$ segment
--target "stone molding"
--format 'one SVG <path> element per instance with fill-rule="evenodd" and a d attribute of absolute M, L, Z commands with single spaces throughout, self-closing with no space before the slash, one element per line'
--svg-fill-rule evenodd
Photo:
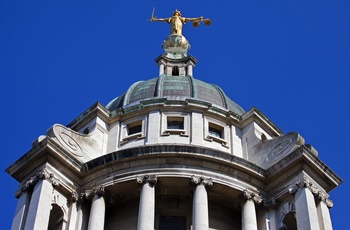
<path fill-rule="evenodd" d="M 242 191 L 243 193 L 243 197 L 245 201 L 249 200 L 253 201 L 253 202 L 258 204 L 262 203 L 263 200 L 261 196 L 260 196 L 256 193 L 247 189 L 246 189 Z"/>
<path fill-rule="evenodd" d="M 15 197 L 18 198 L 25 192 L 30 191 L 31 191 L 38 182 L 40 180 L 47 180 L 51 183 L 53 187 L 56 187 L 60 185 L 60 180 L 56 177 L 55 177 L 53 173 L 50 172 L 45 168 L 37 172 L 36 173 L 36 174 L 28 179 L 24 184 L 20 185 L 20 189 L 15 192 Z"/>
<path fill-rule="evenodd" d="M 191 182 L 195 185 L 203 185 L 208 188 L 210 188 L 213 184 L 212 178 L 206 178 L 202 176 L 197 176 L 193 175 L 191 179 Z"/>
<path fill-rule="evenodd" d="M 305 188 L 309 189 L 312 193 L 320 202 L 324 202 L 327 206 L 328 208 L 332 208 L 333 206 L 333 202 L 329 199 L 329 195 L 326 193 L 319 187 L 315 185 L 305 176 L 299 181 L 298 181 L 293 185 L 289 187 L 289 193 L 294 194 L 301 188 Z"/>
<path fill-rule="evenodd" d="M 150 187 L 154 187 L 156 185 L 157 181 L 157 174 L 147 174 L 142 176 L 138 176 L 137 175 L 136 180 L 138 184 L 143 184 L 148 183 Z"/>

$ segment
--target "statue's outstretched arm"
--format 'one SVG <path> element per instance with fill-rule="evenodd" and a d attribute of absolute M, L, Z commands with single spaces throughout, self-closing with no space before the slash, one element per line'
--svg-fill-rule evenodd
<path fill-rule="evenodd" d="M 202 21 L 203 20 L 203 16 L 199 16 L 201 17 L 193 18 L 183 18 L 183 19 L 185 22 L 190 21 L 199 21 L 197 20 Z"/>
<path fill-rule="evenodd" d="M 168 22 L 170 18 L 158 18 L 152 17 L 149 19 L 152 23 L 152 21 L 163 22 Z"/>

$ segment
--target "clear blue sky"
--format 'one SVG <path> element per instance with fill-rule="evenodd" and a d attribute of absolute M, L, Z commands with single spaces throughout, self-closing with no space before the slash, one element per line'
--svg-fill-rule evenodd
<path fill-rule="evenodd" d="M 177 7 L 185 17 L 211 17 L 212 26 L 194 28 L 187 23 L 182 31 L 192 45 L 190 52 L 198 61 L 194 71 L 194 78 L 219 85 L 229 97 L 247 110 L 254 106 L 261 111 L 284 132 L 297 131 L 319 151 L 319 157 L 346 182 L 330 193 L 335 206 L 330 210 L 335 229 L 343 229 L 349 224 L 345 216 L 350 206 L 348 198 L 350 177 L 348 167 L 350 159 L 349 145 L 350 133 L 349 110 L 350 86 L 350 0 L 274 0 L 190 1 L 150 0 L 128 1 L 103 0 L 99 1 L 38 0 L 1 0 L 0 5 L 0 97 L 2 109 L 0 117 L 2 122 L 1 143 L 0 180 L 2 185 L 1 204 L 2 229 L 9 229 L 17 202 L 13 194 L 19 184 L 3 171 L 31 148 L 31 142 L 55 123 L 66 125 L 96 101 L 105 105 L 128 88 L 133 82 L 156 77 L 158 72 L 154 59 L 163 52 L 160 45 L 169 32 L 167 23 L 151 23 L 147 21 L 154 6 L 156 17 L 168 17 Z"/>

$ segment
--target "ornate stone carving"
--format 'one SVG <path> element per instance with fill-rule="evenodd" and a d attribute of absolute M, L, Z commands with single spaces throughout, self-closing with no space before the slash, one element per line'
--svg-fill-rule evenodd
<path fill-rule="evenodd" d="M 273 198 L 272 198 L 268 200 L 266 199 L 265 199 L 262 201 L 265 208 L 276 208 L 277 206 L 276 200 Z"/>
<path fill-rule="evenodd" d="M 260 196 L 256 193 L 247 189 L 243 190 L 243 196 L 245 200 L 251 200 L 258 204 L 260 204 L 262 201 L 262 197 Z"/>
<path fill-rule="evenodd" d="M 100 196 L 100 197 L 105 195 L 105 186 L 101 185 L 96 185 L 94 186 L 90 189 L 86 190 L 85 192 L 81 194 L 81 198 L 85 198 L 84 197 L 89 200 L 92 200 L 95 194 L 99 196 Z"/>
<path fill-rule="evenodd" d="M 202 176 L 195 176 L 193 175 L 191 180 L 193 184 L 197 185 L 201 184 L 207 187 L 211 187 L 213 184 L 212 178 L 206 178 Z"/>
<path fill-rule="evenodd" d="M 155 174 L 148 174 L 141 176 L 137 176 L 136 179 L 137 183 L 140 184 L 148 183 L 150 187 L 154 187 L 157 182 L 157 175 Z"/>
<path fill-rule="evenodd" d="M 70 196 L 68 200 L 71 202 L 75 203 L 76 202 L 79 200 L 79 196 L 77 192 L 73 191 L 72 191 Z"/>
<path fill-rule="evenodd" d="M 275 139 L 267 140 L 265 135 L 262 139 L 254 148 L 254 153 L 251 157 L 251 161 L 256 164 L 265 169 L 268 168 L 299 147 L 304 144 L 304 140 L 299 134 L 295 132 L 291 132 Z"/>
<path fill-rule="evenodd" d="M 36 184 L 39 180 L 40 179 L 45 179 L 47 180 L 55 187 L 60 185 L 60 183 L 59 179 L 55 178 L 54 174 L 47 171 L 48 170 L 44 168 L 36 173 L 35 176 L 30 177 L 25 183 L 20 186 L 20 189 L 15 192 L 15 197 L 18 198 L 22 195 L 22 193 L 32 190 Z"/>

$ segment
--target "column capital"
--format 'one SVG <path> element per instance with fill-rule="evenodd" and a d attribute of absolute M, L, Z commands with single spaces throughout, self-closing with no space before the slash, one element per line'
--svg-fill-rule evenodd
<path fill-rule="evenodd" d="M 305 188 L 309 190 L 312 194 L 322 202 L 324 202 L 329 208 L 333 207 L 333 202 L 327 198 L 329 198 L 329 195 L 325 192 L 318 186 L 313 184 L 313 183 L 308 177 L 304 176 L 300 181 L 298 181 L 293 185 L 289 187 L 289 191 L 291 194 L 295 194 L 300 188 Z"/>
<path fill-rule="evenodd" d="M 95 194 L 96 195 L 100 196 L 100 197 L 105 195 L 105 186 L 101 185 L 96 185 L 94 186 L 90 189 L 87 190 L 81 194 L 81 197 L 84 197 L 88 199 L 88 200 L 92 200 Z"/>
<path fill-rule="evenodd" d="M 76 191 L 72 191 L 69 198 L 67 199 L 71 202 L 74 203 L 78 201 L 79 199 L 79 195 Z"/>
<path fill-rule="evenodd" d="M 193 175 L 191 178 L 191 182 L 196 185 L 200 185 L 200 184 L 205 186 L 207 187 L 211 187 L 213 184 L 212 178 L 206 178 L 202 176 L 197 176 Z"/>
<path fill-rule="evenodd" d="M 154 187 L 157 182 L 157 174 L 147 174 L 145 175 L 141 175 L 136 177 L 136 180 L 138 184 L 141 184 L 148 183 L 150 187 Z"/>
<path fill-rule="evenodd" d="M 243 196 L 244 200 L 250 200 L 258 204 L 260 204 L 262 201 L 262 197 L 260 196 L 256 193 L 250 190 L 246 189 L 245 189 L 241 192 L 243 192 Z"/>
<path fill-rule="evenodd" d="M 55 187 L 60 185 L 60 180 L 54 176 L 54 174 L 50 172 L 45 168 L 41 170 L 36 172 L 35 175 L 26 180 L 25 183 L 24 183 L 20 185 L 20 189 L 15 192 L 15 197 L 18 198 L 22 195 L 22 193 L 32 190 L 36 184 L 37 184 L 40 179 L 45 180 L 47 180 Z"/>
<path fill-rule="evenodd" d="M 263 201 L 262 201 L 265 208 L 277 208 L 277 203 L 275 199 L 276 198 L 271 198 L 269 199 L 263 199 Z"/>

